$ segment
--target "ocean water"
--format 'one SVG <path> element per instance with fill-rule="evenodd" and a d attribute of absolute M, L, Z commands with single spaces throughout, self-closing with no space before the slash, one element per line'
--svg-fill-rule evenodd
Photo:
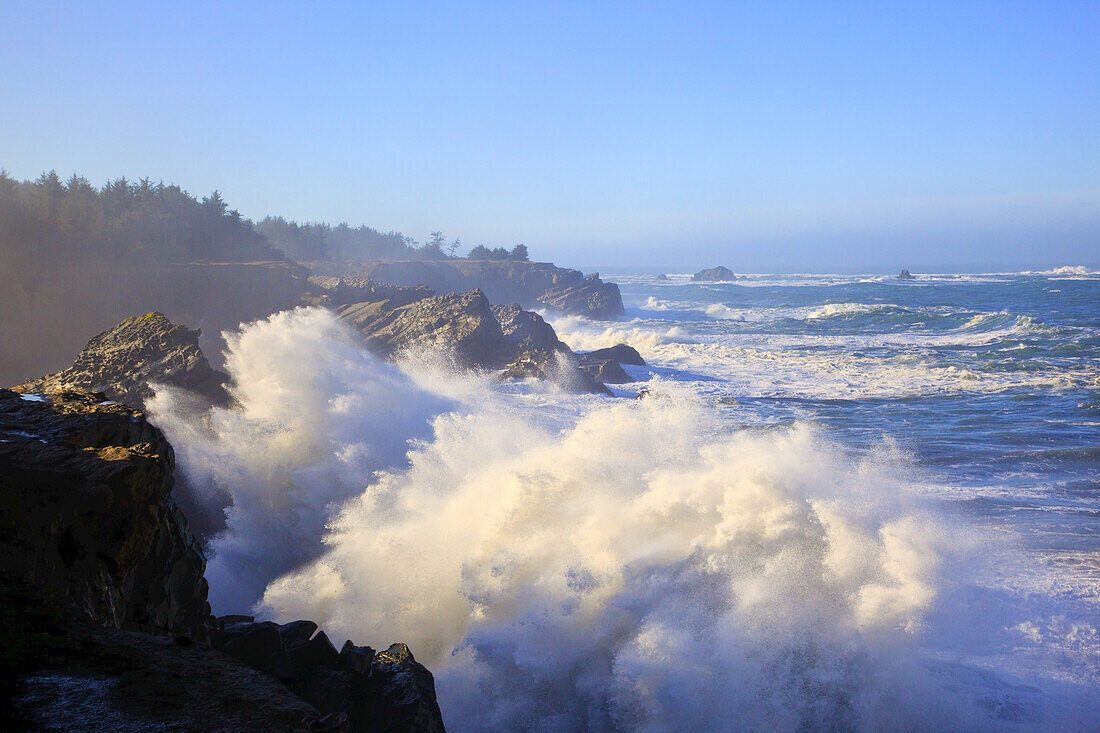
<path fill-rule="evenodd" d="M 228 336 L 227 364 L 242 408 L 195 414 L 172 389 L 159 391 L 151 410 L 174 444 L 197 501 L 231 503 L 225 531 L 212 543 L 211 597 L 217 613 L 254 609 L 278 620 L 313 617 L 334 637 L 380 646 L 402 639 L 434 672 L 446 722 L 451 730 L 1097 730 L 1100 722 L 1100 276 L 1080 267 L 1040 273 L 890 277 L 750 275 L 729 283 L 691 283 L 689 276 L 617 276 L 628 315 L 616 323 L 550 317 L 560 336 L 577 351 L 630 342 L 650 365 L 627 368 L 639 381 L 616 388 L 617 398 L 570 395 L 538 382 L 499 385 L 488 375 L 461 375 L 437 355 L 408 353 L 398 364 L 383 364 L 357 347 L 354 336 L 323 309 L 298 309 L 249 325 Z"/>

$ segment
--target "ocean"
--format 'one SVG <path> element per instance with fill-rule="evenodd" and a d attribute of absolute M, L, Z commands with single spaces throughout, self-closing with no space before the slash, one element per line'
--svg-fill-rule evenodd
<path fill-rule="evenodd" d="M 1097 730 L 1100 720 L 1100 274 L 1078 267 L 1042 272 L 915 276 L 747 275 L 726 283 L 693 283 L 689 275 L 617 275 L 627 317 L 612 323 L 546 315 L 562 339 L 578 352 L 625 342 L 637 348 L 649 366 L 625 368 L 639 381 L 613 387 L 617 398 L 567 394 L 543 383 L 498 384 L 488 375 L 461 375 L 431 354 L 410 354 L 394 366 L 374 360 L 330 313 L 313 308 L 279 314 L 230 334 L 227 361 L 243 409 L 194 415 L 171 390 L 160 391 L 152 406 L 200 500 L 233 495 L 227 531 L 213 543 L 208 574 L 215 613 L 254 609 L 275 620 L 316 619 L 333 637 L 381 646 L 403 640 L 435 674 L 444 719 L 451 730 Z"/>

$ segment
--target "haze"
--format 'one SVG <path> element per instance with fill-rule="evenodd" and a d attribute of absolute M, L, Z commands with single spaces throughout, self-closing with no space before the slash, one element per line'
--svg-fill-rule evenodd
<path fill-rule="evenodd" d="M 1100 266 L 1100 6 L 1094 3 L 928 3 L 885 8 L 877 4 L 772 4 L 766 9 L 731 3 L 620 4 L 556 3 L 233 4 L 36 3 L 6 3 L 0 14 L 0 167 L 22 180 L 49 170 L 87 176 L 95 185 L 120 176 L 163 180 L 200 194 L 216 190 L 245 216 L 363 224 L 424 239 L 433 230 L 492 247 L 526 243 L 535 258 L 573 266 L 683 271 L 720 263 L 742 271 L 855 271 L 1021 269 L 1066 265 Z"/>

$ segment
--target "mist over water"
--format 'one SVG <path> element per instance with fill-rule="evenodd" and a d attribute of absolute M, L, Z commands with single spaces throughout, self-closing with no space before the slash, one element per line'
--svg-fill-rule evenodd
<path fill-rule="evenodd" d="M 629 340 L 650 360 L 649 398 L 636 400 L 567 395 L 543 384 L 496 385 L 487 377 L 461 376 L 422 354 L 388 365 L 359 349 L 352 335 L 326 311 L 299 309 L 249 325 L 230 337 L 227 363 L 241 408 L 195 415 L 171 390 L 160 391 L 152 408 L 201 501 L 232 502 L 225 531 L 211 541 L 211 598 L 217 614 L 251 608 L 278 621 L 313 618 L 334 636 L 379 646 L 401 639 L 434 672 L 447 725 L 454 730 L 709 730 L 825 728 L 862 729 L 1086 729 L 1098 723 L 1094 629 L 1053 585 L 1046 599 L 1022 583 L 1037 572 L 1021 543 L 1027 527 L 990 524 L 943 499 L 968 483 L 948 486 L 907 447 L 911 436 L 866 428 L 857 402 L 827 408 L 849 411 L 855 442 L 824 426 L 812 403 L 769 419 L 751 419 L 752 403 L 715 409 L 724 384 L 752 399 L 767 373 L 736 382 L 759 365 L 733 359 L 723 350 L 784 349 L 781 328 L 749 335 L 763 342 L 748 348 L 713 331 L 731 320 L 700 298 L 661 310 L 662 297 L 625 323 L 558 322 L 564 338 L 578 349 Z M 892 385 L 896 364 L 871 372 L 840 364 L 841 377 L 813 373 L 824 357 L 805 353 L 779 374 L 806 393 L 888 394 L 929 389 L 924 381 Z M 805 305 L 797 314 L 747 314 L 741 325 L 790 318 L 808 323 L 862 317 L 911 319 L 906 305 L 861 307 L 853 300 Z M 945 334 L 924 339 L 919 349 L 942 349 L 943 337 L 978 349 L 1016 337 L 1017 315 L 974 327 L 968 313 Z M 878 338 L 879 349 L 900 348 L 912 324 L 864 337 L 833 324 L 823 339 Z M 974 381 L 944 373 L 936 382 L 950 395 Z M 668 311 L 694 311 L 697 316 L 661 318 Z M 927 359 L 912 369 L 947 369 Z M 1049 665 L 1053 642 L 1064 660 Z M 970 339 L 970 330 L 1001 335 Z"/>

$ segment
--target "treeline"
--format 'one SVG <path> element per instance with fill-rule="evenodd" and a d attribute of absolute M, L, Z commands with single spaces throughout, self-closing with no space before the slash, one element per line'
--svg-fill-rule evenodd
<path fill-rule="evenodd" d="M 230 210 L 217 192 L 199 200 L 175 185 L 154 184 L 147 178 L 133 183 L 121 178 L 96 189 L 86 178 L 75 176 L 63 181 L 52 171 L 32 181 L 19 182 L 0 170 L 0 249 L 7 259 L 41 261 L 45 258 L 84 261 L 141 263 L 145 262 L 242 261 L 281 260 L 285 257 L 236 210 Z"/>
<path fill-rule="evenodd" d="M 415 259 L 436 260 L 460 257 L 461 243 L 458 238 L 448 243 L 440 231 L 434 231 L 424 244 L 395 231 L 381 232 L 370 227 L 296 222 L 269 216 L 255 224 L 229 208 L 217 191 L 199 200 L 176 185 L 154 184 L 147 178 L 134 182 L 121 178 L 96 188 L 86 178 L 74 175 L 63 182 L 53 170 L 32 181 L 18 181 L 0 169 L 0 265 L 12 267 L 49 258 L 73 261 L 144 263 L 241 262 L 277 260 L 350 262 L 383 259 Z M 510 250 L 476 245 L 468 254 L 471 259 L 528 260 L 527 247 L 521 244 Z"/>
<path fill-rule="evenodd" d="M 460 257 L 461 240 L 456 238 L 449 244 L 441 231 L 434 231 L 423 244 L 394 230 L 384 233 L 364 225 L 353 228 L 346 223 L 333 226 L 323 223 L 300 223 L 283 218 L 268 216 L 255 225 L 256 230 L 266 236 L 270 243 L 292 259 L 301 262 L 319 261 L 338 262 L 352 262 L 385 259 L 413 259 L 436 260 Z M 480 244 L 472 248 L 466 257 L 473 259 L 528 261 L 528 251 L 526 245 L 518 244 L 511 251 L 501 247 L 490 249 Z"/>

